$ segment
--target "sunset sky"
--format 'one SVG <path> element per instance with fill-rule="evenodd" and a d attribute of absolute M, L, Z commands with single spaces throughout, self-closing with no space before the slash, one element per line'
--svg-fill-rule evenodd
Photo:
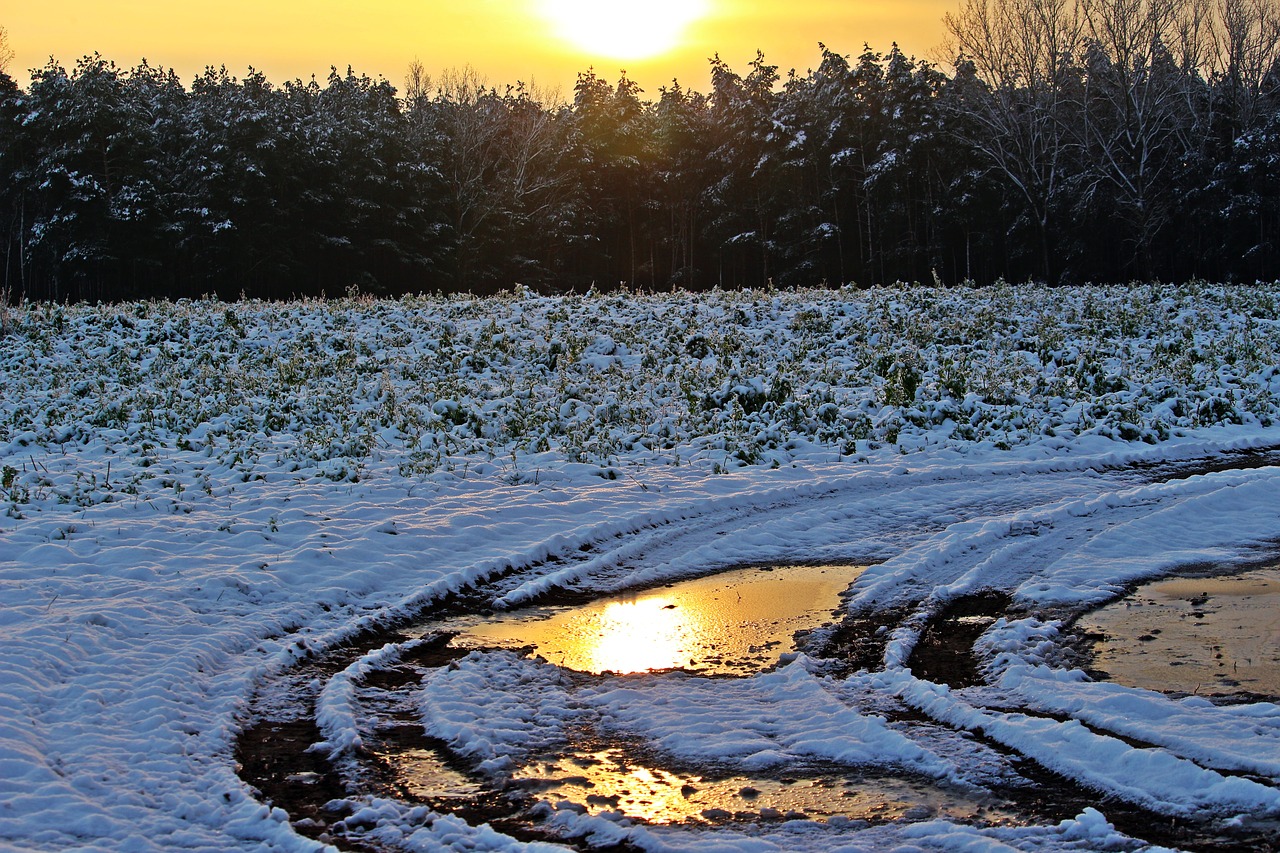
<path fill-rule="evenodd" d="M 908 54 L 931 58 L 942 39 L 941 19 L 959 0 L 791 0 L 636 0 L 624 4 L 584 0 L 385 0 L 363 3 L 310 0 L 304 3 L 226 0 L 211 6 L 156 0 L 64 0 L 56 4 L 14 3 L 0 14 L 15 56 L 8 71 L 23 86 L 29 82 L 29 69 L 46 65 L 51 55 L 69 69 L 81 55 L 96 52 L 129 68 L 145 57 L 151 64 L 175 69 L 187 83 L 207 65 L 225 65 L 238 77 L 251 65 L 273 81 L 327 76 L 330 66 L 386 78 L 400 88 L 408 64 L 417 57 L 431 75 L 470 64 L 494 85 L 531 80 L 568 98 L 577 73 L 590 67 L 613 82 L 622 68 L 652 96 L 673 78 L 701 92 L 709 89 L 708 57 L 717 52 L 735 69 L 745 71 L 757 48 L 784 73 L 793 66 L 802 72 L 818 63 L 818 42 L 855 57 L 865 42 L 883 52 L 896 40 Z"/>

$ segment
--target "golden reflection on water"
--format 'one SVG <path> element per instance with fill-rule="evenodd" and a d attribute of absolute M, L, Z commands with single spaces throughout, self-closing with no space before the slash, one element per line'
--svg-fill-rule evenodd
<path fill-rule="evenodd" d="M 622 595 L 573 608 L 536 609 L 460 626 L 462 644 L 535 646 L 536 652 L 552 663 L 582 672 L 621 674 L 679 668 L 706 673 L 742 675 L 762 670 L 776 662 L 780 654 L 794 650 L 794 633 L 831 622 L 841 594 L 866 567 L 825 565 L 743 569 L 681 583 L 658 589 Z"/>
<path fill-rule="evenodd" d="M 459 632 L 455 646 L 523 648 L 529 646 L 552 663 L 580 671 L 626 673 L 684 668 L 707 674 L 747 675 L 766 669 L 795 647 L 794 633 L 832 622 L 842 594 L 866 568 L 847 564 L 744 569 L 606 599 L 571 608 L 534 608 L 489 618 L 469 617 L 430 627 Z M 736 820 L 779 821 L 797 817 L 829 821 L 945 818 L 1003 824 L 1015 819 L 979 792 L 946 789 L 931 782 L 830 768 L 830 773 L 798 772 L 797 778 L 713 777 L 665 769 L 627 748 L 586 746 L 532 759 L 516 770 L 513 778 L 538 799 L 573 802 L 594 814 L 614 811 L 654 824 L 720 824 Z M 404 785 L 444 798 L 457 784 L 437 781 L 438 769 L 424 763 L 420 781 L 413 766 L 403 767 Z"/>
<path fill-rule="evenodd" d="M 663 770 L 616 748 L 574 755 L 523 768 L 517 774 L 540 799 L 575 802 L 594 814 L 612 810 L 654 824 L 776 820 L 800 817 L 817 820 L 849 819 L 878 820 L 945 818 L 959 820 L 981 819 L 1000 824 L 1013 818 L 980 793 L 940 787 L 926 781 L 892 777 L 831 774 L 781 780 L 740 776 L 709 778 L 698 774 L 684 775 Z"/>
<path fill-rule="evenodd" d="M 595 638 L 585 637 L 570 666 L 597 672 L 630 673 L 658 669 L 676 668 L 685 662 L 682 658 L 690 626 L 686 624 L 680 607 L 664 596 L 632 602 L 614 601 L 606 604 L 598 619 L 598 630 Z M 572 666 L 585 657 L 591 662 L 586 666 Z"/>

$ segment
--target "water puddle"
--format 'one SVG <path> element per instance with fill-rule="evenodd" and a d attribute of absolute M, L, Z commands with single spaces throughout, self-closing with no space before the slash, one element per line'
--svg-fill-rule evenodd
<path fill-rule="evenodd" d="M 436 637 L 362 677 L 354 695 L 364 748 L 342 777 L 310 747 L 322 737 L 310 717 L 294 723 L 281 705 L 241 735 L 237 755 L 250 779 L 275 803 L 287 805 L 300 832 L 361 850 L 361 827 L 346 822 L 353 790 L 422 805 L 477 826 L 485 824 L 523 841 L 560 841 L 545 825 L 541 803 L 590 814 L 618 814 L 648 824 L 740 828 L 802 818 L 842 827 L 939 819 L 980 826 L 1021 826 L 1062 820 L 1097 802 L 1097 794 L 1044 771 L 1017 754 L 914 714 L 883 696 L 858 709 L 883 716 L 888 726 L 954 765 L 956 783 L 917 776 L 904 767 L 836 763 L 800 757 L 761 773 L 674 758 L 642 739 L 609 728 L 585 714 L 556 742 L 496 774 L 485 774 L 424 729 L 419 714 L 419 685 L 426 673 L 454 664 L 470 650 L 517 647 L 576 671 L 561 682 L 569 688 L 615 683 L 666 685 L 704 678 L 743 678 L 767 670 L 796 648 L 796 637 L 829 622 L 861 567 L 828 565 L 751 568 L 567 607 L 528 608 L 488 618 L 472 615 L 483 602 L 474 598 L 391 633 L 372 636 L 349 655 L 304 663 L 286 684 L 318 684 L 349 665 L 353 655 L 422 635 Z M 1142 638 L 1100 649 L 1098 664 L 1122 680 L 1131 680 L 1112 646 L 1149 659 L 1177 627 L 1214 627 L 1213 637 L 1194 640 L 1223 657 L 1198 652 L 1184 639 L 1175 665 L 1151 661 L 1148 686 L 1169 687 L 1169 673 L 1208 663 L 1219 674 L 1214 690 L 1225 690 L 1227 669 L 1242 691 L 1279 692 L 1254 677 L 1264 664 L 1275 667 L 1280 567 L 1233 578 L 1168 582 L 1140 590 L 1128 601 L 1091 615 L 1085 630 Z M 935 636 L 911 662 L 933 680 L 959 687 L 968 683 L 972 640 L 1005 608 L 1006 596 L 987 594 L 958 600 L 933 622 Z M 1108 803 L 1107 816 L 1124 831 L 1141 837 L 1198 849 L 1249 849 L 1234 835 L 1217 846 L 1216 826 L 1189 827 L 1119 801 Z M 876 638 L 864 655 L 856 637 L 827 636 L 847 659 L 878 663 L 884 643 Z M 877 613 L 855 626 L 869 638 L 884 636 L 906 613 Z M 1235 643 L 1224 624 L 1254 628 L 1252 646 Z M 636 680 L 627 673 L 657 672 Z"/>
<path fill-rule="evenodd" d="M 521 770 L 514 778 L 536 796 L 554 803 L 570 802 L 592 814 L 615 811 L 652 824 L 752 822 L 799 819 L 819 820 L 835 824 L 856 820 L 872 822 L 942 818 L 996 822 L 1013 821 L 1013 813 L 994 807 L 992 798 L 977 792 L 884 774 L 850 772 L 848 768 L 831 767 L 776 779 L 744 776 L 715 776 L 674 772 L 618 747 L 553 759 Z"/>
<path fill-rule="evenodd" d="M 486 617 L 472 615 L 422 623 L 412 630 L 454 634 L 449 644 L 456 649 L 521 649 L 567 669 L 612 679 L 634 673 L 682 670 L 702 676 L 745 677 L 767 670 L 796 649 L 797 638 L 836 620 L 841 596 L 866 567 L 850 565 L 791 565 L 747 568 L 609 597 L 574 606 L 533 607 Z M 755 822 L 803 818 L 831 822 L 948 819 L 998 823 L 1016 823 L 1016 811 L 980 787 L 942 786 L 937 781 L 867 768 L 817 764 L 789 767 L 777 776 L 728 775 L 703 768 L 674 768 L 646 749 L 586 732 L 566 749 L 534 756 L 512 771 L 504 786 L 533 798 L 592 813 L 615 812 L 653 824 Z M 436 806 L 475 793 L 475 784 L 448 768 L 432 750 L 400 749 L 381 753 L 404 791 Z M 975 744 L 971 764 L 1000 765 L 1004 760 Z"/>
<path fill-rule="evenodd" d="M 955 689 L 973 686 L 982 682 L 981 668 L 973 653 L 975 642 L 1010 607 L 1011 599 L 1006 593 L 985 592 L 957 598 L 929 621 L 912 651 L 907 663 L 916 676 L 927 680 L 946 684 Z"/>
<path fill-rule="evenodd" d="M 1142 586 L 1129 596 L 1079 619 L 1078 629 L 1106 637 L 1094 645 L 1094 666 L 1119 683 L 1153 690 L 1208 694 L 1280 696 L 1280 567 L 1271 567 L 1227 577 L 1170 579 Z"/>
<path fill-rule="evenodd" d="M 649 590 L 616 595 L 576 607 L 532 608 L 486 618 L 467 617 L 432 625 L 432 629 L 458 632 L 454 645 L 465 647 L 533 648 L 534 652 L 555 665 L 580 672 L 626 674 L 679 668 L 705 675 L 745 675 L 761 671 L 776 663 L 780 655 L 795 650 L 795 634 L 832 623 L 841 595 L 866 567 L 845 565 L 795 566 L 742 569 Z"/>

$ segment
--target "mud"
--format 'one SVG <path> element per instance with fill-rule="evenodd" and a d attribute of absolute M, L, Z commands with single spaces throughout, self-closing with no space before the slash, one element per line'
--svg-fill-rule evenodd
<path fill-rule="evenodd" d="M 1012 598 L 1003 592 L 986 591 L 956 599 L 945 606 L 940 613 L 930 619 L 909 656 L 907 665 L 917 677 L 938 683 L 946 684 L 955 689 L 978 685 L 983 681 L 980 662 L 974 654 L 974 645 L 980 636 L 999 618 L 1008 614 Z"/>
<path fill-rule="evenodd" d="M 1206 459 L 1190 462 L 1179 462 L 1141 463 L 1130 467 L 1145 480 L 1152 482 L 1161 482 L 1185 479 L 1195 476 L 1227 471 L 1242 470 L 1249 470 L 1280 465 L 1280 448 L 1259 448 L 1251 450 L 1229 451 Z"/>
<path fill-rule="evenodd" d="M 292 826 L 304 836 L 359 853 L 381 853 L 381 848 L 369 845 L 357 838 L 349 837 L 334 826 L 346 813 L 326 808 L 327 803 L 341 800 L 348 795 L 345 786 L 330 763 L 319 752 L 309 752 L 308 747 L 322 739 L 311 713 L 303 718 L 291 721 L 263 720 L 242 730 L 237 741 L 235 754 L 241 778 L 259 792 L 263 800 L 288 812 Z"/>
<path fill-rule="evenodd" d="M 1280 850 L 1280 840 L 1265 829 L 1220 830 L 1209 821 L 1167 817 L 1091 789 L 1043 767 L 976 733 L 974 739 L 992 750 L 1006 754 L 1026 784 L 992 786 L 992 793 L 999 797 L 1003 809 L 1020 814 L 1025 819 L 1048 823 L 1070 819 L 1088 807 L 1101 809 L 1120 832 L 1155 845 L 1205 853 L 1266 853 Z M 915 675 L 959 689 L 983 684 L 981 660 L 974 651 L 974 642 L 997 618 L 1024 615 L 1011 611 L 1011 597 L 998 591 L 988 591 L 954 600 L 927 622 L 907 663 Z M 915 608 L 905 607 L 890 611 L 853 615 L 846 618 L 824 646 L 810 653 L 842 662 L 841 671 L 875 670 L 883 666 L 883 656 L 889 636 Z M 1076 665 L 1087 667 L 1092 660 L 1089 648 L 1102 636 L 1077 623 L 1065 638 L 1061 653 Z M 934 721 L 906 708 L 891 717 L 898 723 L 925 725 Z M 1107 735 L 1133 741 L 1110 731 Z"/>

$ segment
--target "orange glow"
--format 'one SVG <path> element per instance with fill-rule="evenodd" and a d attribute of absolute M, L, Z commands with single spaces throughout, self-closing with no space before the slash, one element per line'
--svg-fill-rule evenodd
<path fill-rule="evenodd" d="M 680 668 L 706 673 L 740 675 L 757 672 L 775 663 L 780 653 L 791 651 L 795 631 L 813 628 L 829 620 L 841 594 L 863 569 L 851 566 L 791 566 L 775 570 L 745 569 L 683 582 L 657 590 L 626 594 L 566 609 L 516 611 L 477 623 L 472 620 L 432 627 L 460 631 L 459 645 L 533 646 L 547 661 L 573 670 L 622 674 Z"/>
<path fill-rule="evenodd" d="M 540 0 L 539 6 L 543 15 L 553 23 L 555 32 L 568 43 L 586 54 L 597 53 L 606 57 L 622 59 L 642 59 L 669 52 L 678 46 L 685 30 L 689 24 L 705 15 L 708 5 L 706 0 L 650 0 L 644 3 L 608 3 L 597 0 Z"/>
<path fill-rule="evenodd" d="M 701 775 L 681 775 L 648 764 L 645 758 L 616 748 L 539 760 L 517 771 L 517 779 L 536 780 L 540 799 L 575 802 L 594 815 L 614 810 L 658 825 L 702 820 L 706 809 L 721 809 L 729 813 L 770 808 L 779 813 L 803 812 L 812 820 L 842 816 L 857 820 L 901 820 L 922 807 L 947 820 L 1016 819 L 976 791 L 966 792 L 954 787 L 942 788 L 921 779 L 855 772 L 842 779 L 825 776 L 780 781 L 762 777 L 734 776 L 709 778 Z M 423 786 L 414 784 L 414 756 L 406 760 L 391 755 L 389 760 L 406 768 L 407 784 L 422 791 Z M 423 776 L 439 778 L 439 769 L 428 766 Z"/>
<path fill-rule="evenodd" d="M 146 58 L 152 65 L 174 69 L 187 83 L 209 65 L 224 65 L 238 77 L 251 65 L 277 84 L 292 79 L 326 78 L 331 66 L 386 78 L 399 87 L 408 66 L 416 57 L 431 74 L 469 65 L 496 86 L 523 80 L 570 97 L 577 73 L 591 68 L 612 82 L 621 68 L 653 98 L 676 77 L 684 86 L 706 92 L 709 88 L 709 58 L 716 53 L 741 72 L 760 49 L 769 63 L 803 72 L 820 61 L 818 42 L 856 58 L 866 41 L 883 53 L 895 39 L 907 53 L 926 57 L 942 39 L 941 15 L 956 8 L 959 0 L 869 0 L 860 4 L 839 0 L 650 0 L 630 4 L 577 0 L 467 0 L 463 2 L 399 0 L 354 4 L 325 0 L 268 3 L 226 0 L 215 7 L 145 0 L 106 4 L 98 0 L 65 0 L 55 5 L 32 3 L 10 4 L 0 15 L 15 54 L 9 73 L 24 87 L 29 81 L 28 70 L 45 66 L 51 56 L 70 69 L 81 56 L 97 52 L 127 68 Z"/>
<path fill-rule="evenodd" d="M 672 668 L 688 663 L 688 655 L 684 650 L 685 640 L 691 629 L 686 623 L 682 612 L 666 598 L 658 597 L 629 602 L 610 601 L 598 618 L 598 632 L 595 642 L 584 644 L 582 651 L 591 661 L 582 668 L 594 672 L 610 671 L 621 674 Z"/>

